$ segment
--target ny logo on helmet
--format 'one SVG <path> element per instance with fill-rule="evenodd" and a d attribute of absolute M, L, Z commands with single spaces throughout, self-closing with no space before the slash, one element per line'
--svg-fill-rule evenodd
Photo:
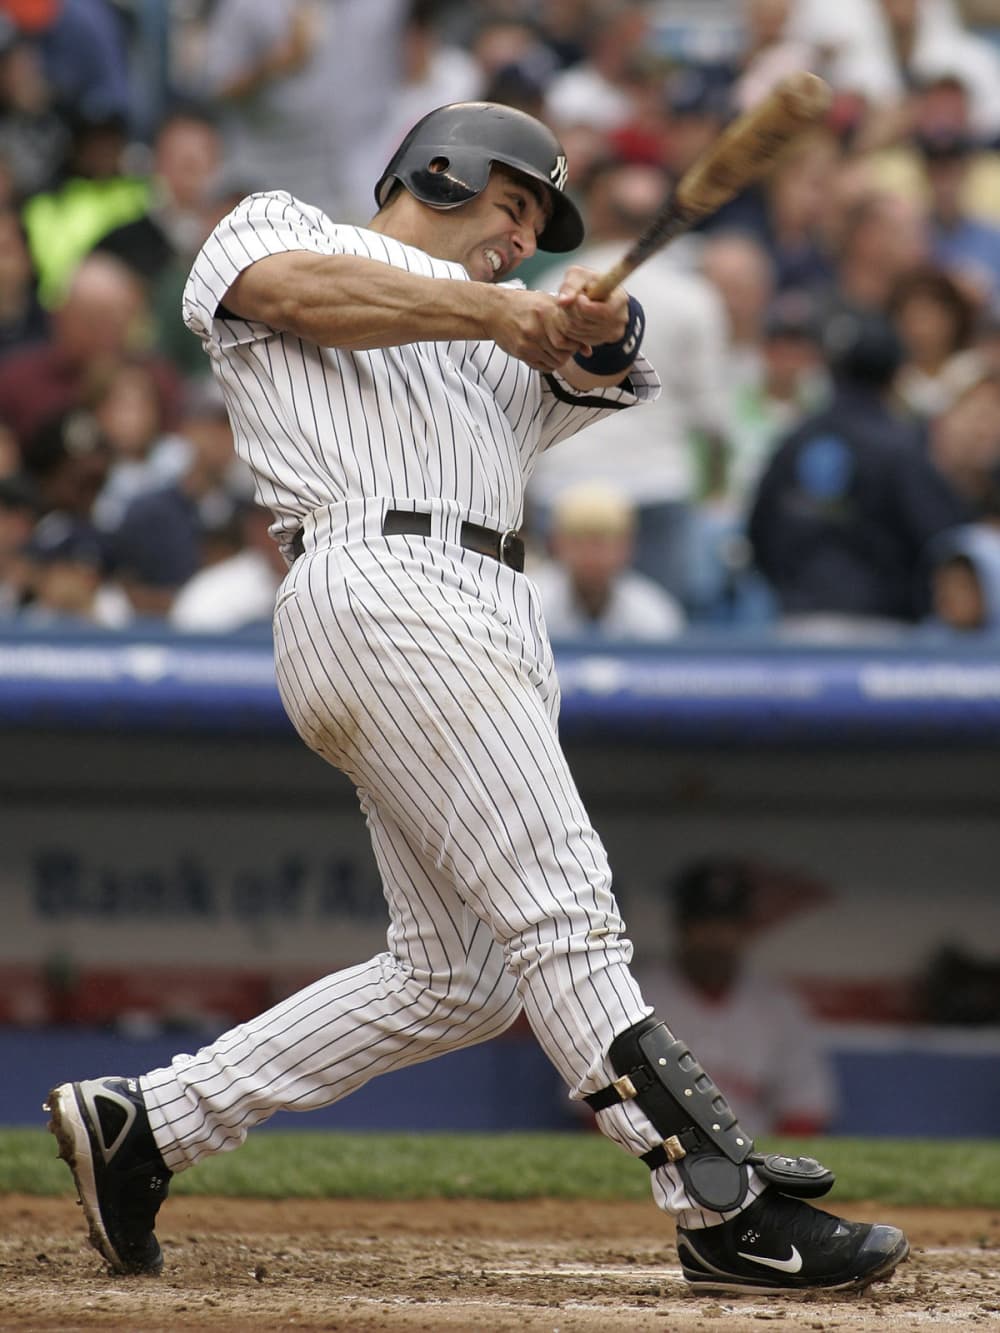
<path fill-rule="evenodd" d="M 566 155 L 561 154 L 556 157 L 555 162 L 550 171 L 550 179 L 557 190 L 561 191 L 565 188 L 568 176 L 568 167 Z"/>

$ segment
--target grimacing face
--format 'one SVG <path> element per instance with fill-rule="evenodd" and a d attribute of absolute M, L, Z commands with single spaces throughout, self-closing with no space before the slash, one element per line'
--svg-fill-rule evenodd
<path fill-rule="evenodd" d="M 472 279 L 487 282 L 499 282 L 510 276 L 519 264 L 537 251 L 539 237 L 551 214 L 551 204 L 543 186 L 502 167 L 494 167 L 484 190 L 468 202 L 450 210 L 432 212 L 432 218 L 439 223 L 435 253 L 441 258 L 462 264 Z"/>

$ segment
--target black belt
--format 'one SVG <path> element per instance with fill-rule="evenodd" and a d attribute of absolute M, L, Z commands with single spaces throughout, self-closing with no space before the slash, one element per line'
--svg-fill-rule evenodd
<path fill-rule="evenodd" d="M 462 547 L 497 560 L 518 572 L 523 572 L 525 552 L 524 541 L 512 528 L 502 532 L 463 520 L 460 529 L 459 540 Z M 386 511 L 382 526 L 383 536 L 408 535 L 428 538 L 432 535 L 432 519 L 430 513 L 395 510 Z M 300 529 L 292 540 L 291 549 L 296 556 L 303 552 L 302 533 Z"/>

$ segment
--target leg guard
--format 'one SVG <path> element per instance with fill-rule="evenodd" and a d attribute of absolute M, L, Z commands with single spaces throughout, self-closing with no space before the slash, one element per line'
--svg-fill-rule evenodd
<path fill-rule="evenodd" d="M 670 1161 L 677 1166 L 689 1195 L 697 1204 L 721 1213 L 740 1207 L 746 1197 L 749 1166 L 783 1192 L 811 1197 L 825 1193 L 833 1183 L 833 1175 L 812 1159 L 756 1155 L 752 1138 L 740 1127 L 724 1096 L 687 1048 L 654 1016 L 617 1035 L 608 1052 L 618 1078 L 609 1086 L 584 1098 L 595 1112 L 633 1098 L 663 1138 L 662 1144 L 641 1157 L 652 1170 Z"/>

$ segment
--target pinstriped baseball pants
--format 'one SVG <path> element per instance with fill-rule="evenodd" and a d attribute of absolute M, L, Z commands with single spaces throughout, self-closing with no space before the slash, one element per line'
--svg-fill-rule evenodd
<path fill-rule="evenodd" d="M 314 532 L 279 593 L 275 616 L 276 671 L 284 705 L 304 742 L 354 780 L 368 825 L 389 911 L 387 951 L 365 963 L 331 974 L 193 1055 L 183 1055 L 141 1080 L 153 1130 L 167 1165 L 175 1171 L 242 1142 L 248 1130 L 280 1109 L 306 1110 L 332 1103 L 379 1074 L 493 1037 L 512 1023 L 522 1007 L 538 1040 L 575 1096 L 598 1090 L 616 1077 L 606 1054 L 613 1037 L 650 1013 L 628 968 L 632 950 L 616 905 L 605 851 L 583 808 L 557 737 L 558 685 L 533 584 L 507 567 L 438 538 L 384 537 L 368 518 L 362 540 L 323 546 Z M 634 1103 L 600 1112 L 601 1130 L 635 1155 L 661 1140 Z M 686 1213 L 687 1200 L 673 1167 L 654 1172 L 654 1195 L 662 1208 Z"/>

